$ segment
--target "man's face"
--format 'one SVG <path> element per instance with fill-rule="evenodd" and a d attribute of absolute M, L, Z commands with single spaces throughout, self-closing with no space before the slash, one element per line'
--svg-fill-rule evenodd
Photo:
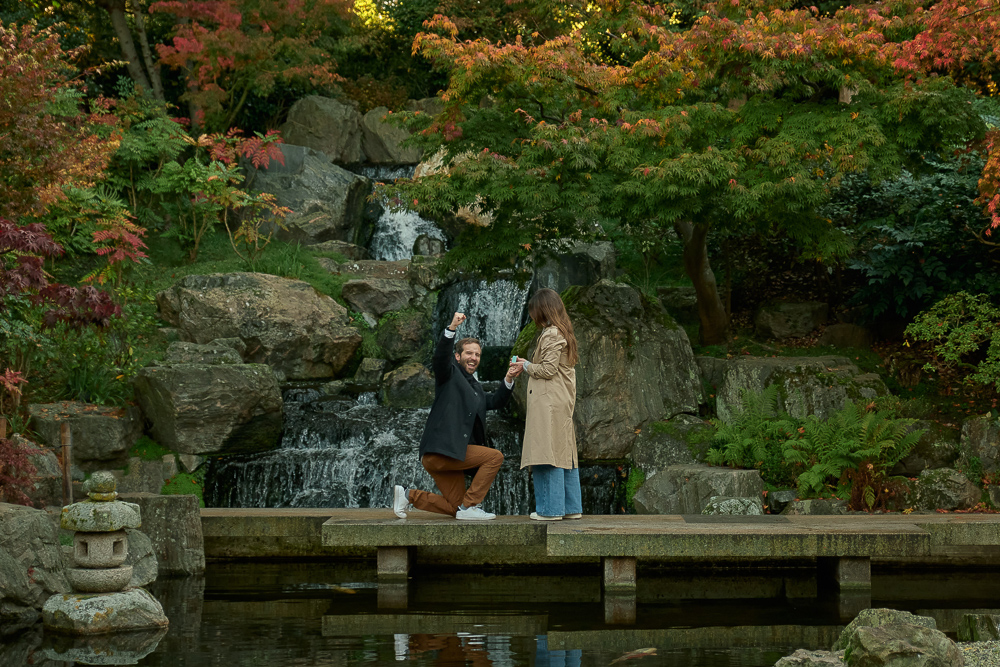
<path fill-rule="evenodd" d="M 470 374 L 474 373 L 480 362 L 481 354 L 481 350 L 480 346 L 473 343 L 470 343 L 465 345 L 461 352 L 456 352 L 455 355 L 456 360 L 465 371 Z"/>

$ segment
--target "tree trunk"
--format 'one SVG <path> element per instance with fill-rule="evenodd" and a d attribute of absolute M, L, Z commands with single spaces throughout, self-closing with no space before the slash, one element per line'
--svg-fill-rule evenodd
<path fill-rule="evenodd" d="M 154 62 L 151 50 L 149 45 L 144 16 L 146 9 L 138 0 L 133 0 L 133 14 L 138 35 L 142 51 L 143 60 L 152 85 L 152 91 L 155 99 L 161 102 L 165 100 L 163 90 L 158 64 Z"/>
<path fill-rule="evenodd" d="M 122 54 L 126 61 L 128 72 L 136 87 L 140 87 L 148 91 L 153 90 L 145 73 L 133 40 L 130 28 L 126 19 L 125 10 L 125 0 L 100 0 L 98 4 L 104 8 L 109 14 L 114 32 L 120 43 Z"/>
<path fill-rule="evenodd" d="M 719 295 L 716 280 L 708 259 L 707 244 L 708 227 L 686 221 L 679 221 L 674 226 L 683 243 L 683 259 L 685 272 L 691 280 L 696 292 L 700 323 L 700 343 L 704 345 L 716 345 L 727 342 L 729 327 L 729 320 Z"/>

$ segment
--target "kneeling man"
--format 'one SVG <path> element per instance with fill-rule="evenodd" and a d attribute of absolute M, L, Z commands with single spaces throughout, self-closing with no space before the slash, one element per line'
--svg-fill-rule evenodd
<path fill-rule="evenodd" d="M 495 520 L 495 514 L 485 512 L 479 506 L 489 489 L 504 459 L 502 453 L 488 446 L 488 440 L 485 430 L 486 411 L 502 407 L 510 398 L 514 379 L 520 372 L 520 366 L 510 366 L 503 384 L 492 394 L 485 393 L 474 374 L 481 359 L 481 345 L 477 339 L 465 338 L 455 342 L 457 328 L 466 318 L 463 313 L 456 312 L 437 344 L 432 363 L 436 383 L 435 398 L 419 447 L 422 465 L 435 481 L 441 495 L 395 485 L 393 496 L 393 508 L 397 517 L 405 518 L 409 504 L 418 509 L 454 516 L 458 520 Z M 470 485 L 466 490 L 464 470 L 477 469 Z"/>

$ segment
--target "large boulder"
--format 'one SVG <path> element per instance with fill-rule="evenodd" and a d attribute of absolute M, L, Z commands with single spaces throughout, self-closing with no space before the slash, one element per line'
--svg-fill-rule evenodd
<path fill-rule="evenodd" d="M 845 655 L 850 655 L 849 664 L 853 667 L 963 667 L 964 659 L 959 647 L 941 631 L 914 624 L 894 624 L 877 627 L 862 627 L 857 629 L 853 637 L 846 647 Z"/>
<path fill-rule="evenodd" d="M 433 374 L 422 364 L 414 362 L 402 366 L 385 376 L 382 397 L 383 405 L 399 408 L 419 408 L 432 406 L 435 394 L 435 383 Z"/>
<path fill-rule="evenodd" d="M 405 309 L 410 305 L 415 295 L 414 290 L 408 281 L 404 280 L 378 279 L 373 278 L 347 281 L 342 287 L 342 296 L 352 309 L 364 314 L 371 315 L 377 320 L 387 313 Z"/>
<path fill-rule="evenodd" d="M 585 286 L 594 284 L 603 279 L 611 279 L 615 278 L 616 254 L 613 244 L 607 241 L 591 243 L 567 239 L 559 239 L 540 244 L 533 250 L 532 259 L 534 270 L 532 291 L 542 288 L 549 288 L 561 293 L 572 285 Z"/>
<path fill-rule="evenodd" d="M 1000 615 L 994 614 L 969 613 L 964 615 L 957 630 L 957 637 L 959 641 L 973 642 L 988 641 L 1000 641 Z"/>
<path fill-rule="evenodd" d="M 170 343 L 162 363 L 167 364 L 191 363 L 196 364 L 243 364 L 242 354 L 246 352 L 246 347 L 240 338 L 218 339 L 205 344 L 177 341 Z"/>
<path fill-rule="evenodd" d="M 811 651 L 803 649 L 799 649 L 789 656 L 780 659 L 775 663 L 774 667 L 846 667 L 843 661 L 843 652 L 835 653 L 827 651 Z"/>
<path fill-rule="evenodd" d="M 124 471 L 116 470 L 111 472 L 116 477 L 117 489 L 120 493 L 127 493 L 142 492 L 159 493 L 168 479 L 178 472 L 174 455 L 166 455 L 167 463 L 162 460 L 147 460 L 137 457 L 131 457 Z"/>
<path fill-rule="evenodd" d="M 990 473 L 1000 471 L 1000 420 L 991 415 L 969 418 L 962 423 L 961 440 L 961 455 L 958 462 L 958 467 L 963 470 L 968 470 L 974 468 L 974 458 L 982 467 L 983 472 Z"/>
<path fill-rule="evenodd" d="M 373 220 L 366 206 L 366 200 L 371 190 L 371 182 L 366 178 L 331 163 L 328 156 L 304 147 L 284 144 L 281 148 L 287 163 L 283 166 L 272 160 L 267 168 L 254 169 L 248 166 L 250 184 L 254 190 L 274 195 L 276 203 L 291 210 L 279 226 L 271 228 L 279 239 L 301 243 L 308 246 L 329 241 L 341 241 L 363 245 Z"/>
<path fill-rule="evenodd" d="M 953 467 L 959 455 L 959 430 L 954 427 L 945 425 L 939 422 L 922 420 L 913 424 L 910 430 L 921 429 L 925 431 L 910 453 L 893 468 L 892 474 L 910 477 L 916 476 L 926 469 Z"/>
<path fill-rule="evenodd" d="M 133 588 L 147 586 L 155 581 L 158 575 L 159 569 L 158 563 L 152 542 L 146 534 L 136 529 L 126 529 L 125 530 L 127 536 L 128 550 L 123 565 L 131 567 L 132 575 L 128 587 Z"/>
<path fill-rule="evenodd" d="M 933 617 L 915 615 L 909 612 L 885 608 L 869 608 L 861 610 L 842 632 L 840 636 L 833 646 L 831 650 L 836 651 L 846 649 L 856 635 L 858 629 L 902 624 L 909 625 L 916 625 L 930 629 L 937 630 L 937 623 Z"/>
<path fill-rule="evenodd" d="M 345 308 L 307 283 L 266 274 L 233 273 L 187 276 L 156 296 L 162 318 L 179 329 L 184 340 L 196 343 L 208 343 L 217 339 L 239 338 L 245 346 L 243 357 L 245 362 L 269 364 L 279 379 L 308 379 L 334 376 L 343 369 L 362 341 L 357 329 L 347 326 L 348 316 Z"/>
<path fill-rule="evenodd" d="M 712 424 L 692 415 L 681 414 L 668 421 L 653 422 L 650 426 L 643 428 L 632 445 L 630 456 L 633 465 L 641 469 L 648 479 L 660 470 L 669 466 L 702 463 L 716 430 Z"/>
<path fill-rule="evenodd" d="M 140 507 L 142 518 L 142 530 L 151 542 L 158 566 L 158 572 L 162 575 L 193 575 L 203 573 L 205 569 L 205 553 L 198 498 L 193 495 L 163 495 L 144 493 L 122 494 L 121 498 Z"/>
<path fill-rule="evenodd" d="M 950 468 L 939 468 L 941 469 L 926 470 L 921 473 L 915 482 L 911 482 L 910 490 L 906 498 L 906 505 L 919 510 L 933 510 L 938 509 L 949 510 L 968 509 L 978 504 L 981 499 L 981 490 L 962 473 Z"/>
<path fill-rule="evenodd" d="M 428 351 L 433 339 L 432 333 L 430 329 L 430 318 L 427 313 L 417 310 L 408 310 L 391 314 L 380 322 L 376 334 L 376 341 L 384 352 L 387 358 L 392 361 L 399 361 L 413 357 L 424 351 Z"/>
<path fill-rule="evenodd" d="M 717 392 L 717 415 L 724 421 L 730 419 L 741 400 L 740 395 L 743 390 L 758 392 L 773 384 L 779 387 L 777 409 L 800 419 L 810 414 L 824 420 L 845 406 L 848 400 L 868 400 L 889 394 L 889 390 L 879 376 L 873 373 L 863 374 L 847 357 L 827 356 L 823 357 L 769 357 L 765 358 L 747 357 L 725 361 L 722 379 Z"/>
<path fill-rule="evenodd" d="M 38 436 L 41 443 L 57 449 L 61 444 L 61 425 L 68 422 L 72 441 L 72 461 L 84 470 L 90 472 L 105 468 L 123 466 L 128 452 L 142 434 L 142 419 L 138 409 L 132 406 L 118 408 L 71 401 L 65 401 L 49 404 L 34 404 L 29 406 L 32 428 Z"/>
<path fill-rule="evenodd" d="M 636 431 L 653 421 L 670 418 L 683 413 L 697 413 L 701 399 L 701 379 L 687 335 L 670 317 L 659 303 L 646 298 L 628 285 L 603 280 L 594 285 L 582 288 L 574 287 L 563 294 L 579 345 L 580 362 L 577 366 L 577 399 L 574 416 L 580 457 L 587 459 L 621 458 L 628 454 L 637 436 Z M 535 328 L 531 325 L 523 331 L 514 352 L 530 360 L 533 350 L 529 345 Z M 518 382 L 515 397 L 522 409 L 526 402 L 526 383 Z"/>
<path fill-rule="evenodd" d="M 175 452 L 198 455 L 254 452 L 271 449 L 278 445 L 282 424 L 282 401 L 276 378 L 270 367 L 261 364 L 217 365 L 180 364 L 173 366 L 154 366 L 141 369 L 135 380 L 136 396 L 150 424 L 150 433 L 157 442 Z"/>
<path fill-rule="evenodd" d="M 120 592 L 86 595 L 53 595 L 45 603 L 43 610 L 43 622 L 46 628 L 59 632 L 78 635 L 93 635 L 165 627 L 170 624 L 159 602 L 143 588 L 134 588 Z"/>
<path fill-rule="evenodd" d="M 386 107 L 378 107 L 371 110 L 361 118 L 362 142 L 362 149 L 367 162 L 377 164 L 415 164 L 421 161 L 422 149 L 414 147 L 401 147 L 402 142 L 410 136 L 407 130 L 383 121 L 384 117 L 392 112 Z"/>
<path fill-rule="evenodd" d="M 316 95 L 310 95 L 295 102 L 289 110 L 287 121 L 280 129 L 284 141 L 290 144 L 305 146 L 324 153 L 331 160 L 339 164 L 352 164 L 364 161 L 365 157 L 362 151 L 362 117 L 358 110 L 352 105 L 345 104 L 333 99 Z"/>
<path fill-rule="evenodd" d="M 23 506 L 0 503 L 0 626 L 29 625 L 37 620 L 39 611 L 49 596 L 70 591 L 70 585 L 66 577 L 56 526 L 46 512 Z"/>
<path fill-rule="evenodd" d="M 701 514 L 713 497 L 720 496 L 740 498 L 761 498 L 764 490 L 764 485 L 758 470 L 740 470 L 702 465 L 677 465 L 668 466 L 646 481 L 634 496 L 634 505 L 638 514 Z"/>
<path fill-rule="evenodd" d="M 755 325 L 757 336 L 780 339 L 806 336 L 826 322 L 829 310 L 827 303 L 813 302 L 796 303 L 784 302 L 771 302 L 762 306 L 755 317 Z"/>

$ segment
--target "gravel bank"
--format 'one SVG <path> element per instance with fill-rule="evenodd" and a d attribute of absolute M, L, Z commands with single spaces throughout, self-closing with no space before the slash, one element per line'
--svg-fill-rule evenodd
<path fill-rule="evenodd" d="M 988 641 L 984 642 L 972 642 L 968 643 L 960 642 L 957 644 L 962 651 L 965 659 L 965 667 L 1000 667 L 1000 641 Z"/>

